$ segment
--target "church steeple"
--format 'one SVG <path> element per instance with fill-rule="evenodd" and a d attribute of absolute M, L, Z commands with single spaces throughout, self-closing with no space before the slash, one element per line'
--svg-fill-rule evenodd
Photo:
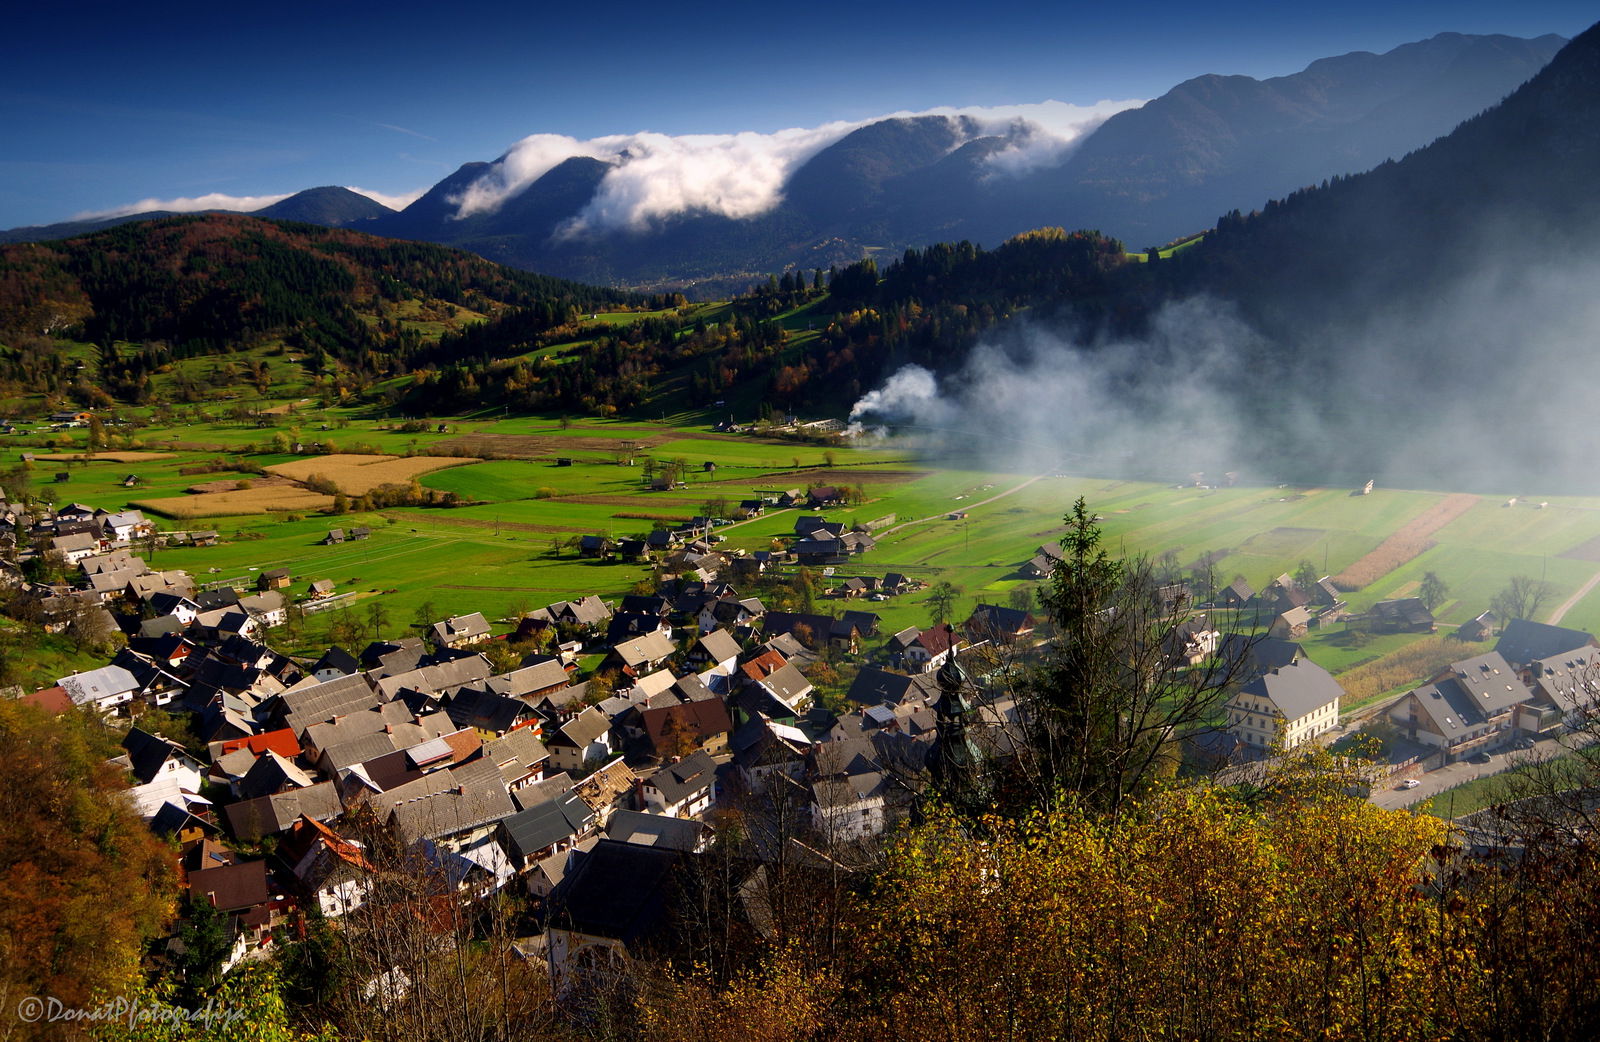
<path fill-rule="evenodd" d="M 935 791 L 953 806 L 962 809 L 977 809 L 986 789 L 982 772 L 982 757 L 968 731 L 975 711 L 967 694 L 972 684 L 952 654 L 935 675 L 941 694 L 934 707 L 936 718 L 936 738 L 926 758 Z"/>

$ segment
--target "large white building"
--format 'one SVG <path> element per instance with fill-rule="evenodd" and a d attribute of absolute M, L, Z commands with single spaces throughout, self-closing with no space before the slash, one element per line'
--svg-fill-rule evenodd
<path fill-rule="evenodd" d="M 1342 688 L 1326 670 L 1307 659 L 1271 669 L 1243 685 L 1226 705 L 1229 731 L 1249 746 L 1260 749 L 1292 747 L 1328 731 L 1337 725 Z"/>

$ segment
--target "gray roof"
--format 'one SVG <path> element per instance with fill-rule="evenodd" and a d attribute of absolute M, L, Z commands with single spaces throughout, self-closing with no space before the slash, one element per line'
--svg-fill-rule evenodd
<path fill-rule="evenodd" d="M 1595 638 L 1586 632 L 1520 619 L 1513 619 L 1506 624 L 1494 649 L 1508 661 L 1520 665 L 1561 654 L 1595 642 Z"/>
<path fill-rule="evenodd" d="M 1530 693 L 1505 658 L 1498 651 L 1453 663 L 1449 668 L 1450 677 L 1462 690 L 1470 695 L 1472 702 L 1484 716 L 1492 716 L 1529 698 Z"/>
<path fill-rule="evenodd" d="M 612 840 L 687 852 L 693 852 L 701 842 L 707 826 L 701 821 L 627 810 L 614 811 L 607 825 L 607 836 Z"/>
<path fill-rule="evenodd" d="M 278 694 L 277 699 L 286 719 L 293 718 L 292 726 L 299 731 L 312 724 L 377 704 L 384 700 L 375 694 L 365 676 L 358 674 L 338 678 L 322 683 L 309 683 L 293 687 Z"/>
<path fill-rule="evenodd" d="M 411 671 L 384 677 L 377 682 L 378 689 L 387 698 L 392 698 L 401 691 L 409 689 L 425 694 L 433 694 L 481 681 L 491 675 L 492 668 L 482 655 L 472 655 L 435 665 L 423 666 Z"/>
<path fill-rule="evenodd" d="M 610 728 L 610 719 L 597 708 L 591 706 L 563 726 L 551 740 L 551 744 L 570 744 L 582 749 L 606 733 Z"/>
<path fill-rule="evenodd" d="M 1600 649 L 1585 647 L 1532 662 L 1529 667 L 1534 686 L 1546 700 L 1567 712 L 1592 707 L 1600 690 Z"/>
<path fill-rule="evenodd" d="M 851 701 L 867 705 L 896 704 L 907 700 L 921 702 L 937 697 L 939 693 L 934 674 L 928 673 L 911 676 L 891 672 L 873 667 L 865 667 L 860 670 L 847 695 Z"/>
<path fill-rule="evenodd" d="M 497 694 L 516 697 L 553 688 L 566 687 L 570 679 L 559 659 L 549 659 L 508 673 L 489 677 L 483 684 L 484 688 Z"/>
<path fill-rule="evenodd" d="M 83 705 L 109 697 L 138 690 L 139 684 L 131 672 L 119 666 L 109 665 L 63 678 L 58 679 L 57 684 L 65 690 L 75 705 Z"/>
<path fill-rule="evenodd" d="M 696 644 L 705 651 L 712 661 L 719 662 L 738 657 L 741 651 L 739 644 L 726 629 L 718 629 L 701 636 Z"/>
<path fill-rule="evenodd" d="M 664 766 L 646 780 L 646 784 L 657 789 L 668 804 L 677 803 L 710 787 L 715 781 L 716 764 L 709 754 L 700 751 L 673 764 Z"/>
<path fill-rule="evenodd" d="M 501 823 L 513 855 L 524 860 L 541 851 L 590 827 L 595 817 L 594 811 L 574 792 L 569 790 L 503 819 Z"/>
<path fill-rule="evenodd" d="M 458 640 L 477 640 L 485 638 L 490 635 L 490 626 L 481 612 L 474 612 L 467 615 L 453 617 L 433 624 L 430 631 L 433 638 L 441 643 L 448 643 Z"/>
<path fill-rule="evenodd" d="M 613 648 L 614 653 L 628 666 L 636 666 L 665 659 L 675 653 L 677 645 L 662 631 L 654 631 L 638 637 L 615 644 Z"/>
<path fill-rule="evenodd" d="M 400 802 L 392 804 L 391 817 L 404 842 L 410 844 L 421 838 L 435 838 L 478 827 L 512 815 L 516 810 L 494 764 L 480 760 L 445 771 L 437 771 L 413 784 L 431 788 L 436 784 L 449 787 L 416 796 L 405 796 Z M 392 797 L 410 786 L 403 786 L 382 795 Z M 437 777 L 439 781 L 426 785 Z"/>
<path fill-rule="evenodd" d="M 237 802 L 223 808 L 224 814 L 235 837 L 249 842 L 285 830 L 302 814 L 317 820 L 328 821 L 344 811 L 337 788 L 332 782 L 322 782 L 308 787 Z"/>
<path fill-rule="evenodd" d="M 812 692 L 813 686 L 793 664 L 787 664 L 756 683 L 792 709 L 796 708 L 799 701 Z"/>
<path fill-rule="evenodd" d="M 1292 721 L 1305 716 L 1339 699 L 1344 693 L 1342 688 L 1327 671 L 1308 659 L 1301 659 L 1291 664 L 1271 670 L 1253 679 L 1242 687 L 1241 693 L 1267 698 L 1287 720 Z"/>

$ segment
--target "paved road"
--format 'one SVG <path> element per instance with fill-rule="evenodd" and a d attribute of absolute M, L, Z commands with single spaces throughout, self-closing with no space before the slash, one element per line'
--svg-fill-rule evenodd
<path fill-rule="evenodd" d="M 1503 751 L 1491 754 L 1490 763 L 1459 762 L 1422 774 L 1419 787 L 1407 790 L 1395 789 L 1374 793 L 1370 799 L 1375 805 L 1392 809 L 1410 806 L 1468 781 L 1502 772 L 1521 763 L 1546 759 L 1569 751 L 1556 738 L 1546 737 L 1536 741 L 1531 749 Z M 1449 816 L 1449 797 L 1445 795 L 1443 804 L 1435 800 L 1435 809 Z"/>

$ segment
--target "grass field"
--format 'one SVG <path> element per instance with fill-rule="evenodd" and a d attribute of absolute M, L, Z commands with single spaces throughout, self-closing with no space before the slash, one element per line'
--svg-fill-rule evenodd
<path fill-rule="evenodd" d="M 1436 517 L 1448 493 L 1381 489 L 1356 497 L 1345 488 L 1183 488 L 1112 477 L 990 473 L 959 462 L 918 460 L 901 449 L 824 447 L 634 420 L 489 415 L 431 418 L 425 430 L 400 431 L 398 421 L 298 403 L 296 412 L 265 419 L 214 419 L 136 432 L 145 452 L 136 456 L 40 461 L 29 470 L 34 492 L 59 504 L 74 500 L 112 509 L 141 504 L 184 528 L 215 528 L 225 535 L 221 546 L 162 551 L 159 567 L 186 567 L 200 580 L 253 582 L 251 568 L 290 566 L 298 582 L 327 577 L 355 597 L 349 610 L 366 614 L 375 603 L 390 626 L 402 625 L 425 606 L 437 612 L 482 611 L 496 619 L 517 608 L 590 592 L 616 597 L 646 576 L 643 567 L 581 561 L 563 543 L 590 532 L 620 537 L 649 531 L 656 517 L 687 517 L 764 493 L 821 484 L 845 484 L 864 490 L 865 502 L 827 515 L 856 523 L 895 514 L 897 523 L 879 533 L 877 550 L 838 569 L 829 586 L 850 575 L 898 571 L 929 582 L 948 580 L 961 588 L 959 615 L 981 601 L 1007 603 L 1034 548 L 1059 537 L 1065 512 L 1079 495 L 1101 516 L 1106 543 L 1115 553 L 1175 553 L 1184 567 L 1209 554 L 1223 582 L 1239 574 L 1257 588 L 1307 559 L 1324 575 L 1345 570 L 1420 519 Z M 1442 631 L 1478 613 L 1513 574 L 1543 577 L 1553 589 L 1544 611 L 1551 611 L 1600 570 L 1600 500 L 1576 498 L 1510 506 L 1487 495 L 1428 535 L 1435 545 L 1348 595 L 1353 610 L 1415 591 L 1424 573 L 1437 572 L 1451 591 L 1438 613 Z M 321 474 L 346 491 L 417 477 L 426 488 L 455 493 L 466 505 L 453 509 L 405 507 L 337 517 L 315 514 L 333 504 L 304 490 L 253 488 L 196 497 L 183 490 L 210 481 L 260 480 L 241 465 L 296 477 Z M 1398 654 L 1414 637 L 1377 636 L 1356 645 L 1337 626 L 1305 640 L 1310 656 L 1337 673 Z M 774 511 L 726 531 L 726 549 L 766 549 L 792 533 L 796 511 Z M 920 594 L 851 606 L 881 613 L 886 631 L 930 621 Z M 646 459 L 683 461 L 685 487 L 653 493 L 642 482 Z M 343 455 L 295 455 L 273 450 L 274 434 L 321 441 Z M 372 539 L 342 546 L 316 545 L 330 526 L 373 528 Z M 1600 626 L 1600 591 L 1580 601 L 1564 621 L 1580 627 Z M 475 440 L 507 450 L 479 463 L 449 456 Z M 82 451 L 84 431 L 50 436 L 49 454 Z M 312 621 L 301 642 L 314 644 L 320 622 Z M 235 511 L 276 508 L 272 516 Z"/>

